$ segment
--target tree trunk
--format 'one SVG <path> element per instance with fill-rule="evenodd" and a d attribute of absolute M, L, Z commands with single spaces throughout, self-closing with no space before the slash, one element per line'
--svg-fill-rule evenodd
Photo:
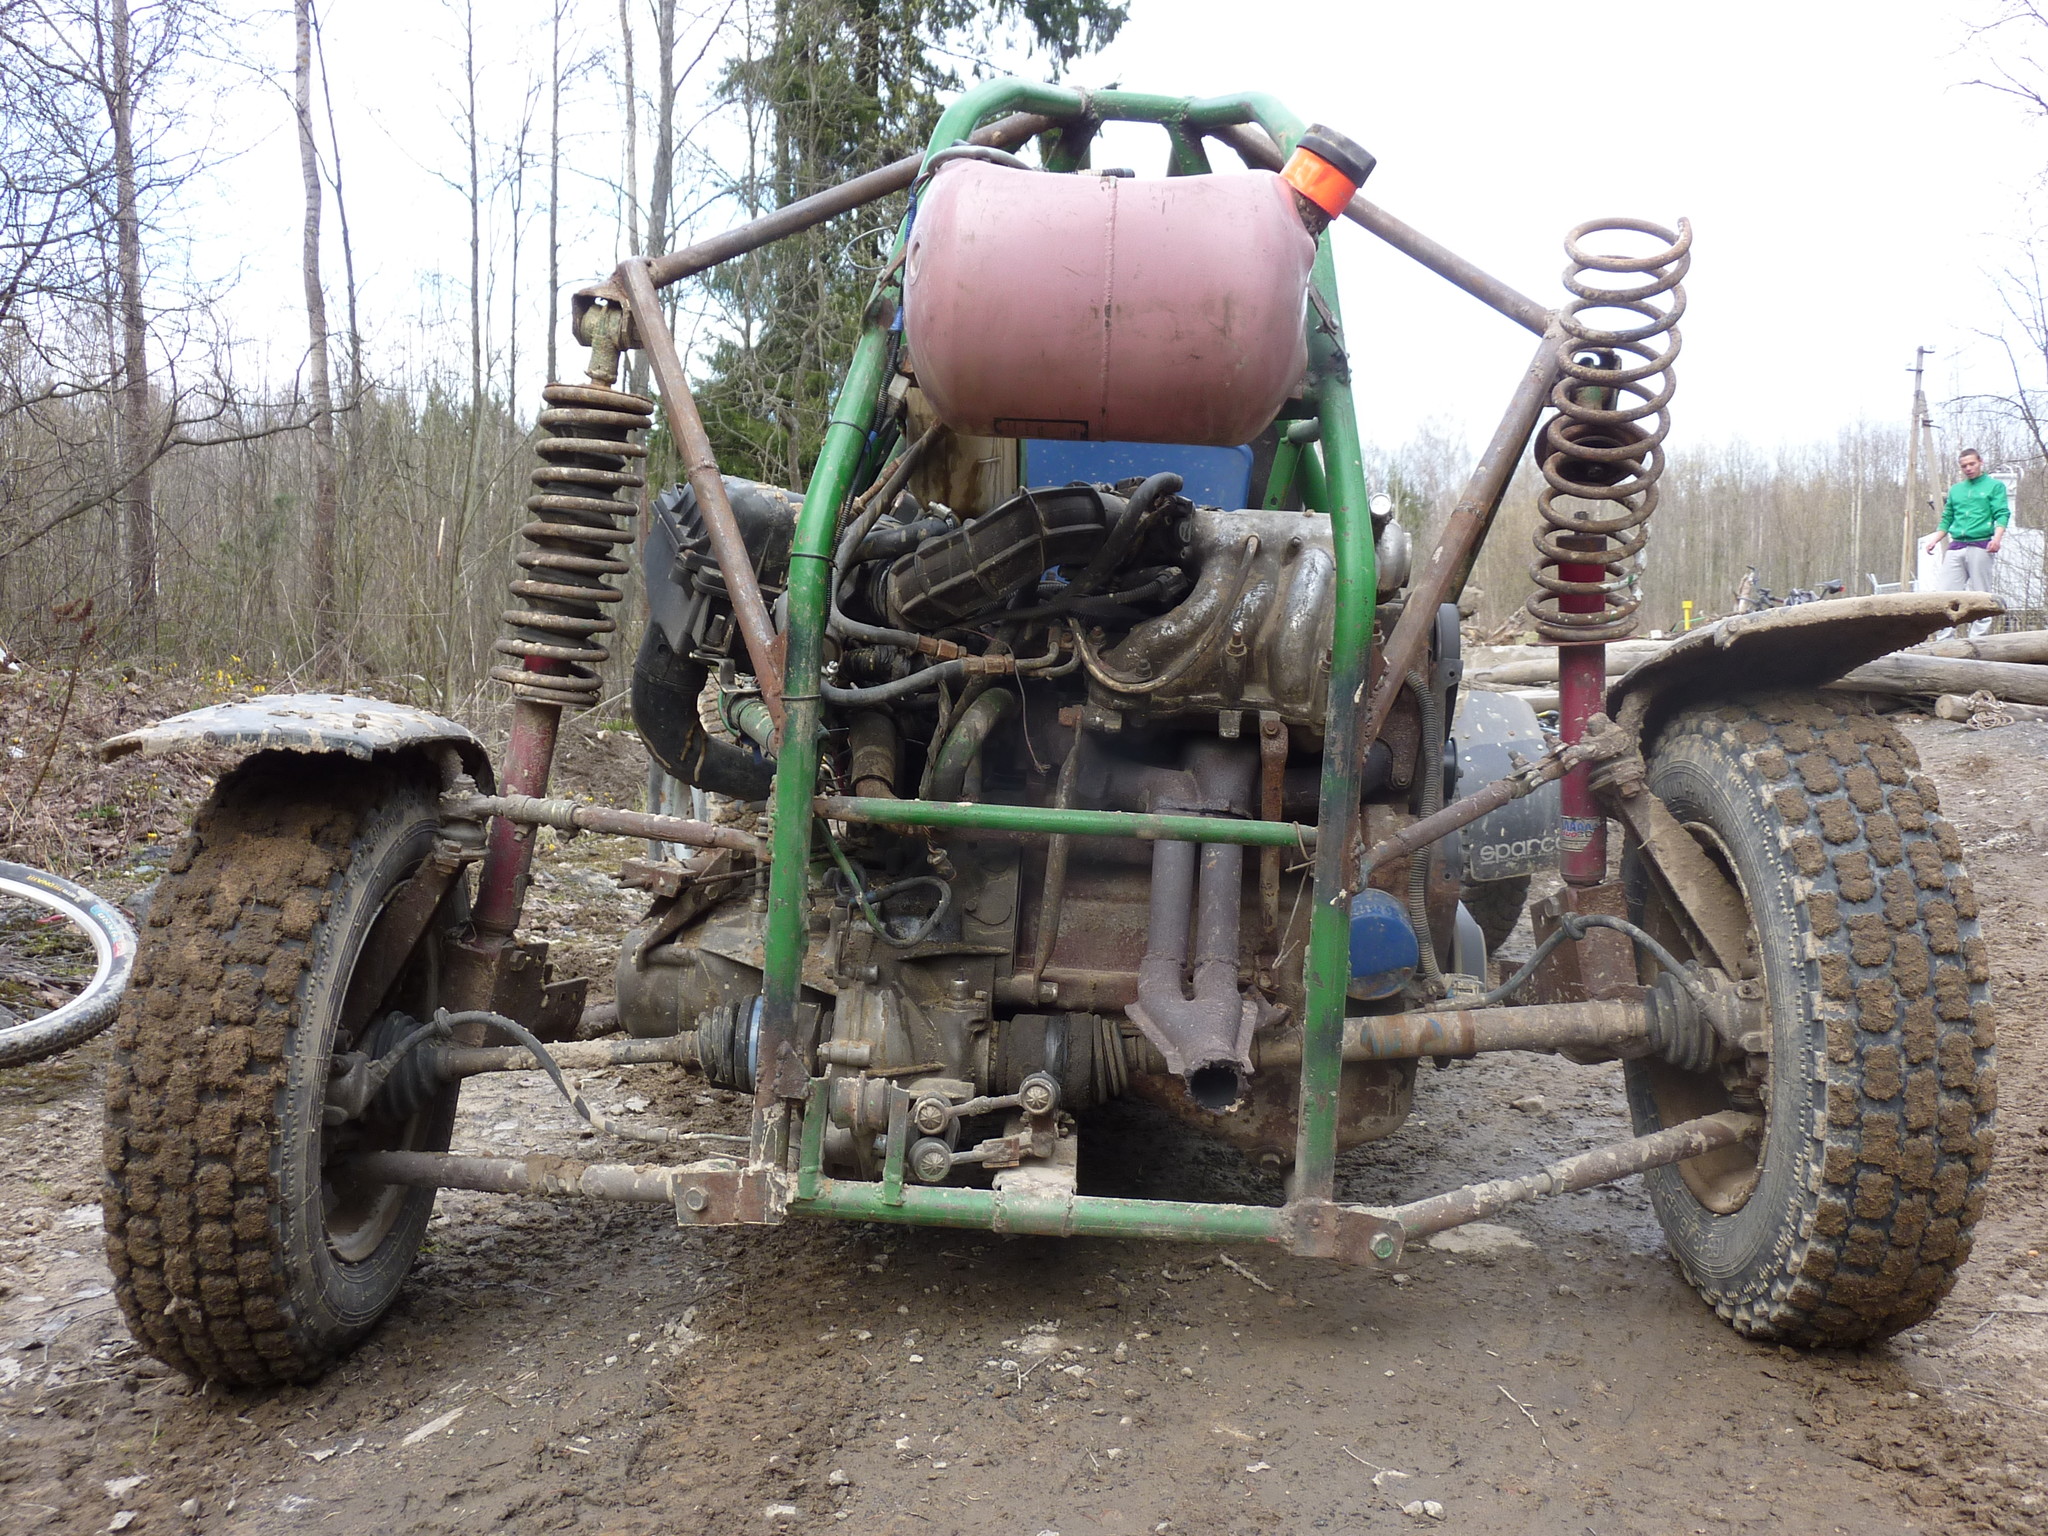
<path fill-rule="evenodd" d="M 352 235 L 345 199 L 342 158 L 324 55 L 324 40 L 317 11 L 312 17 L 312 39 L 328 127 L 331 173 L 344 267 L 347 325 L 343 398 L 337 432 L 336 541 L 337 623 L 343 610 L 351 615 L 347 633 L 338 637 L 337 644 L 346 652 L 359 631 L 360 576 L 355 554 L 360 536 L 351 510 L 361 504 L 357 489 L 362 450 L 362 345 L 358 311 L 358 287 L 353 259 Z"/>
<path fill-rule="evenodd" d="M 361 389 L 361 335 L 358 316 L 358 289 L 353 261 L 352 239 L 343 186 L 342 158 L 333 111 L 333 98 L 327 80 L 324 56 L 324 43 L 316 14 L 313 18 L 313 38 L 321 79 L 321 90 L 328 123 L 332 164 L 331 182 L 334 190 L 344 264 L 347 317 L 347 368 L 344 409 L 353 416 L 359 406 Z"/>
<path fill-rule="evenodd" d="M 476 59 L 473 3 L 466 3 L 463 12 L 463 53 L 464 87 L 462 127 L 467 159 L 467 195 L 469 207 L 469 238 L 471 390 L 466 456 L 458 501 L 453 519 L 443 517 L 437 552 L 442 563 L 444 639 L 441 696 L 444 709 L 453 704 L 462 620 L 459 601 L 466 537 L 477 496 L 482 460 L 486 394 L 484 364 L 481 261 L 481 192 Z"/>
<path fill-rule="evenodd" d="M 620 0 L 619 13 L 622 46 L 625 158 L 625 211 L 628 255 L 644 255 L 640 232 L 637 168 L 637 111 L 632 30 L 627 0 Z M 630 355 L 627 370 L 627 389 L 637 395 L 645 395 L 648 366 L 644 351 L 636 349 Z"/>
<path fill-rule="evenodd" d="M 2033 630 L 1940 641 L 1928 647 L 1927 654 L 1938 657 L 1962 658 L 2015 663 L 2048 664 L 2048 630 Z"/>
<path fill-rule="evenodd" d="M 1969 697 L 1944 693 L 1936 699 L 1934 713 L 1938 719 L 1953 721 L 1969 721 L 1978 712 Z M 2013 720 L 2048 721 L 2048 707 L 2036 706 L 2001 700 L 1997 706 Z"/>
<path fill-rule="evenodd" d="M 110 15 L 113 59 L 109 112 L 114 142 L 116 194 L 117 279 L 121 337 L 120 478 L 119 502 L 131 622 L 137 634 L 154 628 L 157 546 L 152 478 L 151 407 L 147 359 L 137 162 L 133 128 L 135 87 L 128 0 L 112 0 Z"/>
<path fill-rule="evenodd" d="M 562 81 L 561 24 L 566 0 L 554 0 L 551 17 L 550 136 L 549 140 L 547 321 L 546 326 L 546 379 L 548 383 L 558 382 L 558 334 L 560 323 L 559 233 L 560 135 L 561 85 Z"/>
<path fill-rule="evenodd" d="M 655 11 L 657 66 L 656 134 L 651 167 L 646 242 L 646 254 L 657 255 L 667 251 L 670 241 L 669 219 L 673 187 L 676 18 L 676 0 L 657 0 Z"/>
<path fill-rule="evenodd" d="M 1901 651 L 1858 667 L 1830 686 L 1847 690 L 1913 695 L 1968 694 L 1984 690 L 1997 698 L 2035 705 L 2048 705 L 2048 667 L 2019 663 L 1944 658 Z"/>
<path fill-rule="evenodd" d="M 314 669 L 324 674 L 335 666 L 336 618 L 335 614 L 337 497 L 336 453 L 325 302 L 320 267 L 322 200 L 321 174 L 312 123 L 311 0 L 295 0 L 295 100 L 304 200 L 302 276 L 308 328 L 308 391 L 314 415 L 312 423 L 314 486 L 309 584 L 313 611 Z"/>

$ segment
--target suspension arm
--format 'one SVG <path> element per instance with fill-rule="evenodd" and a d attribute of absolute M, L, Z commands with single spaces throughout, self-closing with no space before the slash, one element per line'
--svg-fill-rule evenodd
<path fill-rule="evenodd" d="M 1755 1137 L 1761 1129 L 1760 1117 L 1727 1110 L 1567 1159 L 1521 1179 L 1485 1181 L 1378 1213 L 1397 1220 L 1407 1237 L 1414 1238 L 1482 1219 L 1509 1206 L 1549 1195 L 1581 1190 L 1682 1161 Z"/>
<path fill-rule="evenodd" d="M 793 1199 L 788 1176 L 773 1168 L 741 1168 L 723 1160 L 672 1166 L 589 1163 L 558 1157 L 493 1158 L 429 1152 L 387 1151 L 357 1156 L 348 1169 L 359 1180 L 393 1185 L 674 1205 L 680 1223 L 699 1225 L 778 1223 L 786 1214 L 954 1227 L 1010 1233 L 1219 1242 L 1269 1242 L 1300 1254 L 1355 1263 L 1393 1263 L 1415 1238 L 1484 1218 L 1517 1203 L 1596 1186 L 1689 1159 L 1757 1136 L 1762 1122 L 1755 1116 L 1725 1111 L 1578 1155 L 1519 1179 L 1486 1181 L 1392 1208 L 1372 1208 L 1305 1198 L 1280 1207 L 1137 1200 L 1074 1194 L 905 1185 L 888 1198 L 882 1185 L 826 1179 Z"/>
<path fill-rule="evenodd" d="M 487 796 L 452 793 L 443 796 L 440 808 L 444 817 L 455 820 L 476 820 L 488 816 L 519 824 L 549 826 L 566 831 L 590 831 L 693 846 L 727 848 L 765 861 L 769 857 L 766 842 L 738 828 L 671 816 L 626 811 L 563 799 L 546 799 L 521 795 Z"/>
<path fill-rule="evenodd" d="M 1355 875 L 1354 891 L 1377 868 L 1400 860 L 1550 782 L 1560 779 L 1579 764 L 1611 759 L 1633 749 L 1634 737 L 1609 723 L 1591 729 L 1581 741 L 1558 746 L 1515 773 L 1487 785 L 1374 845 L 1364 856 Z"/>

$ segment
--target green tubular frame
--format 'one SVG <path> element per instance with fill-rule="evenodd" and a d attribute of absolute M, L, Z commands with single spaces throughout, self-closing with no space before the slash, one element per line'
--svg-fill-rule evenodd
<path fill-rule="evenodd" d="M 1332 1199 L 1348 949 L 1344 856 L 1356 815 L 1361 764 L 1336 751 L 1325 753 L 1319 801 L 1321 835 L 1289 824 L 960 803 L 835 800 L 815 803 L 821 716 L 819 687 L 830 556 L 840 510 L 877 454 L 869 433 L 889 365 L 891 303 L 875 303 L 840 391 L 796 526 L 789 572 L 784 734 L 777 758 L 754 1143 L 757 1162 L 786 1163 L 789 1101 L 809 1098 L 789 1214 L 986 1228 L 1222 1241 L 1285 1240 L 1290 1229 L 1282 1208 L 1086 1198 L 1034 1199 L 974 1189 L 903 1186 L 900 1168 L 873 1184 L 822 1176 L 824 1098 L 795 1049 L 815 814 L 822 804 L 834 818 L 893 825 L 1219 841 L 1316 848 L 1308 955 L 1295 1200 L 1320 1203 Z M 1375 586 L 1367 494 L 1347 361 L 1332 327 L 1339 312 L 1334 270 L 1326 236 L 1320 241 L 1311 278 L 1322 301 L 1306 320 L 1322 451 L 1304 444 L 1298 470 L 1308 504 L 1330 517 L 1338 577 L 1326 743 L 1351 742 L 1366 680 Z M 1003 112 L 1034 112 L 1080 124 L 1066 136 L 1082 146 L 1104 120 L 1150 122 L 1166 128 L 1176 147 L 1196 142 L 1203 130 L 1256 121 L 1289 153 L 1304 128 L 1298 117 L 1260 92 L 1196 99 L 1112 90 L 1095 93 L 1006 78 L 969 90 L 944 113 L 927 146 L 927 159 Z M 1175 169 L 1194 171 L 1193 157 L 1177 147 Z"/>
<path fill-rule="evenodd" d="M 1317 829 L 1292 823 L 1225 819 L 1187 815 L 1111 812 L 983 803 L 826 797 L 813 802 L 816 813 L 829 819 L 903 828 L 980 829 L 1003 833 L 1058 834 L 1309 849 L 1317 842 Z"/>

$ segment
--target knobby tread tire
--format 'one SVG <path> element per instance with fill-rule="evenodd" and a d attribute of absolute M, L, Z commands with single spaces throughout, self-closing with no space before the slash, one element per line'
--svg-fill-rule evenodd
<path fill-rule="evenodd" d="M 1487 954 L 1490 958 L 1513 933 L 1525 910 L 1532 878 L 1525 875 L 1472 883 L 1462 887 L 1460 898 L 1484 935 Z"/>
<path fill-rule="evenodd" d="M 338 957 L 352 868 L 393 845 L 395 825 L 431 818 L 432 791 L 404 765 L 269 754 L 250 760 L 222 780 L 200 811 L 151 905 L 132 981 L 119 1015 L 106 1093 L 104 1220 L 115 1292 L 134 1338 L 156 1358 L 190 1376 L 252 1386 L 311 1380 L 373 1325 L 389 1296 L 368 1316 L 352 1316 L 310 1282 L 306 1245 L 286 1210 L 294 1197 L 318 1207 L 319 1189 L 303 1190 L 305 1162 L 318 1148 L 286 1144 L 310 1135 L 293 1105 L 294 1073 L 307 1071 L 307 1045 L 295 1039 L 321 986 L 320 972 L 353 959 Z M 408 1268 L 432 1199 L 412 1209 L 384 1268 Z"/>
<path fill-rule="evenodd" d="M 1722 1317 L 1745 1335 L 1811 1345 L 1842 1345 L 1890 1335 L 1925 1318 L 1952 1286 L 1983 1208 L 1994 1143 L 1994 1018 L 1976 894 L 1961 864 L 1961 844 L 1911 746 L 1892 726 L 1846 698 L 1801 694 L 1691 709 L 1673 718 L 1651 752 L 1650 784 L 1663 794 L 1678 762 L 1733 764 L 1752 797 L 1755 829 L 1792 901 L 1791 933 L 1761 933 L 1774 1016 L 1772 1110 L 1786 1102 L 1775 1076 L 1791 1067 L 1806 1125 L 1771 1128 L 1767 1155 L 1789 1151 L 1796 1160 L 1773 1243 L 1733 1274 L 1709 1240 L 1716 1221 L 1671 1168 L 1650 1177 L 1652 1194 L 1686 1276 Z M 1789 1032 L 1769 952 L 1774 945 L 1797 994 Z M 1634 1077 L 1630 1088 L 1639 1127 L 1655 1120 Z"/>

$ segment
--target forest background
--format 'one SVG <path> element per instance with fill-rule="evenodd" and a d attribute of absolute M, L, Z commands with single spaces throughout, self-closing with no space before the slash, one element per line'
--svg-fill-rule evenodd
<path fill-rule="evenodd" d="M 383 94 L 365 115 L 362 38 L 333 72 L 327 32 L 363 20 L 348 0 L 254 8 L 229 0 L 0 0 L 0 647 L 35 664 L 128 660 L 400 692 L 450 710 L 478 703 L 521 524 L 541 380 L 581 376 L 581 355 L 559 322 L 568 294 L 627 254 L 671 249 L 913 150 L 959 86 L 990 74 L 1083 72 L 1154 0 L 601 0 L 441 1 L 373 41 L 426 67 L 427 90 Z M 1979 367 L 1948 391 L 1935 376 L 1922 441 L 1935 459 L 1909 484 L 1909 381 L 1899 373 L 1893 416 L 1832 408 L 1826 359 L 1800 355 L 1798 316 L 1825 295 L 1798 291 L 1757 341 L 1758 432 L 1687 432 L 1684 388 L 1643 582 L 1648 627 L 1726 612 L 1748 566 L 1774 588 L 1897 579 L 1905 518 L 1928 530 L 1956 448 L 1976 445 L 2017 485 L 2020 522 L 2039 527 L 2048 511 L 2048 295 L 2023 198 L 2004 214 L 2010 253 L 1983 282 Z M 801 487 L 898 208 L 868 208 L 670 291 L 714 442 L 726 471 Z M 1447 506 L 1514 377 L 1473 369 L 1463 397 L 1369 441 L 1369 474 L 1418 533 Z M 2030 0 L 1955 9 L 1958 78 L 2003 105 L 2013 135 L 2047 113 L 2033 54 L 2048 43 L 2048 21 Z M 1507 633 L 1526 591 L 1535 486 L 1526 466 L 1477 574 L 1481 625 Z M 245 167 L 292 146 L 298 175 L 248 207 Z M 396 156 L 436 189 L 434 214 L 391 192 Z M 281 293 L 273 228 L 292 209 L 296 291 Z M 436 231 L 431 259 L 400 260 L 406 217 Z M 1587 213 L 1667 210 L 1584 208 L 1558 190 L 1557 228 Z M 653 479 L 673 478 L 675 464 L 657 437 Z M 638 593 L 629 592 L 620 628 L 636 632 Z M 1900 367 L 1922 337 L 1898 330 Z"/>

